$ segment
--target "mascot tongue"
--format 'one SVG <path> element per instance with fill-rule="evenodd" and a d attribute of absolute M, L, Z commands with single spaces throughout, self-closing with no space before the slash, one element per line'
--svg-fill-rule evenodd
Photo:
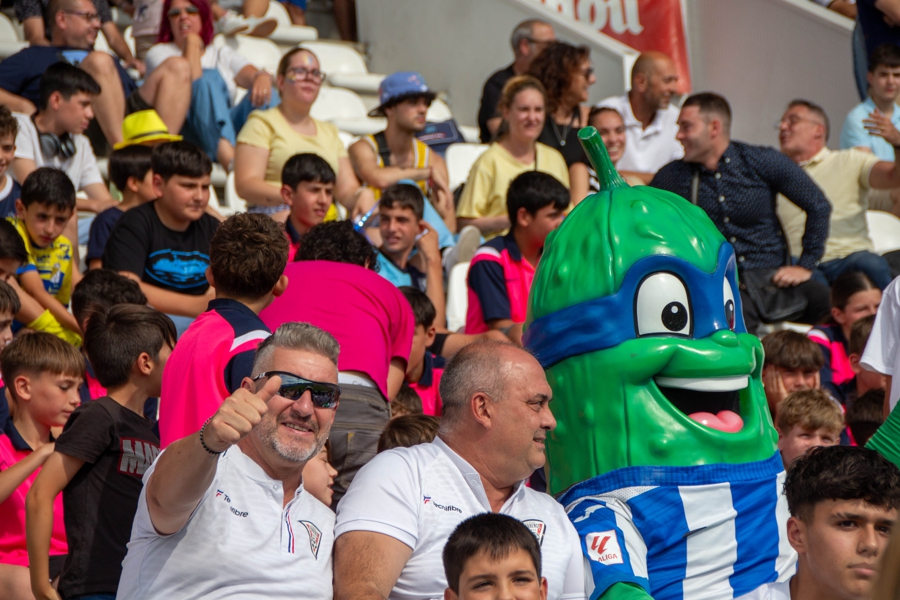
<path fill-rule="evenodd" d="M 724 410 L 715 415 L 707 412 L 699 412 L 688 415 L 688 417 L 710 428 L 730 433 L 735 433 L 741 430 L 743 426 L 743 421 L 739 415 L 732 411 Z"/>

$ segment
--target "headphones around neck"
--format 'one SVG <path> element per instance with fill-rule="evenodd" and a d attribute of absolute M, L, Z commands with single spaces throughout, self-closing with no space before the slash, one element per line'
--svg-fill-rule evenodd
<path fill-rule="evenodd" d="M 39 137 L 40 148 L 42 155 L 48 158 L 59 156 L 64 159 L 68 159 L 75 155 L 77 150 L 74 139 L 68 132 L 58 136 L 52 133 L 45 133 L 40 131 L 36 125 L 35 116 L 33 115 L 32 120 Z"/>

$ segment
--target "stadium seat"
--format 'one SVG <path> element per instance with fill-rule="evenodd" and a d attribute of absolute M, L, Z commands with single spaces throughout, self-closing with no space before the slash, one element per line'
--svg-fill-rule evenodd
<path fill-rule="evenodd" d="M 245 212 L 247 208 L 247 202 L 237 194 L 234 181 L 234 173 L 229 173 L 226 179 L 224 189 L 224 202 L 219 203 L 220 208 L 219 212 L 225 216 L 229 216 L 239 212 Z"/>
<path fill-rule="evenodd" d="M 123 32 L 123 38 L 132 54 L 135 55 L 136 51 L 135 41 L 132 34 L 133 29 L 132 25 L 128 25 Z"/>
<path fill-rule="evenodd" d="M 227 45 L 250 60 L 255 67 L 267 69 L 270 73 L 275 73 L 282 54 L 277 45 L 267 39 L 241 35 L 233 36 L 227 36 L 217 35 L 212 42 L 216 45 Z"/>
<path fill-rule="evenodd" d="M 465 326 L 468 300 L 467 275 L 470 264 L 469 262 L 456 264 L 451 270 L 448 279 L 446 314 L 449 331 L 454 332 L 462 330 Z"/>
<path fill-rule="evenodd" d="M 101 29 L 97 34 L 93 49 L 96 51 L 103 51 L 113 55 L 115 55 L 109 45 L 104 33 Z"/>
<path fill-rule="evenodd" d="M 426 115 L 427 120 L 433 122 L 441 122 L 453 118 L 452 112 L 447 104 L 442 99 L 435 99 L 432 103 L 427 112 Z"/>
<path fill-rule="evenodd" d="M 900 249 L 900 219 L 893 214 L 881 211 L 875 211 L 869 210 L 866 215 L 869 233 L 874 245 L 874 249 L 876 253 L 882 255 L 888 252 Z"/>
<path fill-rule="evenodd" d="M 318 40 L 318 32 L 314 27 L 294 25 L 291 20 L 286 8 L 279 1 L 273 0 L 269 2 L 267 11 L 264 17 L 273 18 L 279 23 L 276 30 L 267 38 L 281 46 L 292 47 L 304 42 Z"/>
<path fill-rule="evenodd" d="M 349 146 L 353 144 L 357 139 L 357 137 L 349 133 L 342 131 L 338 132 L 339 137 L 345 148 L 349 148 Z"/>
<path fill-rule="evenodd" d="M 321 41 L 304 42 L 301 46 L 313 52 L 319 59 L 320 69 L 327 74 L 326 82 L 331 86 L 348 89 L 361 94 L 377 94 L 379 86 L 385 75 L 369 73 L 363 56 L 349 45 L 337 42 Z"/>
<path fill-rule="evenodd" d="M 461 183 L 465 182 L 467 178 L 472 166 L 477 159 L 489 146 L 485 144 L 463 143 L 456 143 L 448 146 L 445 156 L 445 161 L 447 166 L 449 178 L 449 186 L 451 190 L 455 190 Z"/>
<path fill-rule="evenodd" d="M 367 110 L 361 98 L 355 93 L 349 90 L 339 88 L 321 87 L 316 102 L 312 105 L 310 113 L 312 117 L 319 120 L 333 123 L 340 130 L 355 135 L 363 135 L 375 133 L 382 130 L 386 127 L 386 120 L 382 118 L 367 118 Z"/>

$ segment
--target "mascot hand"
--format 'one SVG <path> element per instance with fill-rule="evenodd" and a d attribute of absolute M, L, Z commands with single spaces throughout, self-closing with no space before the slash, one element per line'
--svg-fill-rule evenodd
<path fill-rule="evenodd" d="M 652 600 L 652 597 L 641 587 L 635 584 L 629 583 L 616 583 L 607 589 L 597 600 Z"/>

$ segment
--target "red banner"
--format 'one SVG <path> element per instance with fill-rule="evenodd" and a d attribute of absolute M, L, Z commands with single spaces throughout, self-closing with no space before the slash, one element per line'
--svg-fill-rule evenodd
<path fill-rule="evenodd" d="M 686 46 L 685 31 L 680 0 L 536 0 L 579 22 L 589 25 L 598 31 L 623 43 L 641 52 L 652 50 L 663 52 L 674 60 L 679 76 L 679 93 L 688 93 L 691 88 L 690 73 Z"/>

